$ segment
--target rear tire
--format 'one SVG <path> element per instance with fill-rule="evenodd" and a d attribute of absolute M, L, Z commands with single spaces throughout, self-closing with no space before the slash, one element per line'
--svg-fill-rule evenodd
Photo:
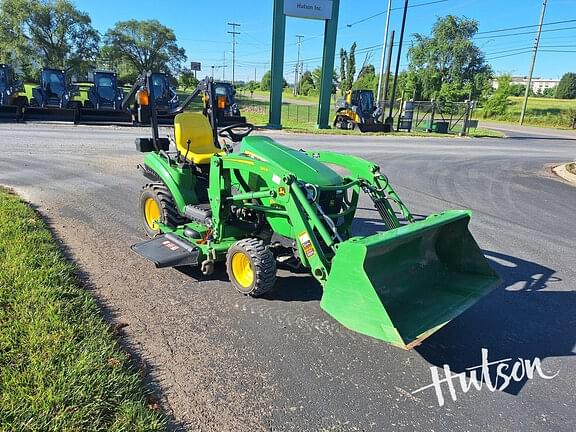
<path fill-rule="evenodd" d="M 238 292 L 243 294 L 258 297 L 273 288 L 276 280 L 276 261 L 272 252 L 269 248 L 262 240 L 254 238 L 250 238 L 237 241 L 228 251 L 226 259 L 226 268 L 231 282 Z"/>
<path fill-rule="evenodd" d="M 153 238 L 159 233 L 159 227 L 153 222 L 155 220 L 174 228 L 185 223 L 186 219 L 179 214 L 173 198 L 167 187 L 162 182 L 156 182 L 145 185 L 142 190 L 140 198 L 140 213 L 142 220 L 144 229 L 148 237 Z"/>

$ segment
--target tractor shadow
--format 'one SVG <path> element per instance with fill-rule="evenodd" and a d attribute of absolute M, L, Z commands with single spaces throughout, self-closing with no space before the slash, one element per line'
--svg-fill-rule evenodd
<path fill-rule="evenodd" d="M 282 266 L 278 266 L 278 272 L 275 286 L 268 292 L 257 298 L 261 299 L 274 301 L 297 302 L 319 301 L 322 296 L 322 289 L 320 285 L 309 273 L 306 269 L 292 269 Z M 213 280 L 229 283 L 230 281 L 224 265 L 215 265 L 214 272 L 210 275 L 203 275 L 199 268 L 191 266 L 174 267 L 174 269 L 189 277 L 199 281 Z"/>
<path fill-rule="evenodd" d="M 481 364 L 481 349 L 486 348 L 489 354 L 489 361 L 512 359 L 508 363 L 511 367 L 519 358 L 532 361 L 537 358 L 543 361 L 542 371 L 550 375 L 557 373 L 546 368 L 545 358 L 552 357 L 575 356 L 574 349 L 576 341 L 576 292 L 555 290 L 554 284 L 562 280 L 555 276 L 555 270 L 531 261 L 491 251 L 483 251 L 491 265 L 498 273 L 503 280 L 502 284 L 474 306 L 453 320 L 415 349 L 426 360 L 432 365 L 441 368 L 445 365 L 449 365 L 452 372 L 469 374 L 467 369 Z M 503 391 L 516 396 L 528 380 L 525 378 L 518 382 L 511 380 L 510 385 Z M 495 382 L 495 367 L 491 367 L 491 382 Z"/>
<path fill-rule="evenodd" d="M 259 298 L 272 301 L 299 302 L 320 301 L 323 293 L 320 283 L 308 273 L 300 275 L 285 275 L 286 272 L 279 272 L 276 283 L 273 289 L 263 295 Z"/>

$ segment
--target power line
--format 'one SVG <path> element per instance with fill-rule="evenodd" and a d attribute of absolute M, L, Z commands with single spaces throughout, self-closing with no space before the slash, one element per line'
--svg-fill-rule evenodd
<path fill-rule="evenodd" d="M 540 50 L 540 52 L 546 52 L 563 53 L 575 53 L 576 51 L 576 50 Z"/>
<path fill-rule="evenodd" d="M 512 52 L 526 50 L 526 49 L 530 50 L 532 48 L 529 46 L 525 46 L 525 47 L 510 49 L 492 52 L 487 53 L 487 56 L 491 57 L 491 56 L 495 54 L 499 54 L 508 52 Z"/>
<path fill-rule="evenodd" d="M 480 34 L 493 33 L 514 30 L 529 28 L 538 27 L 538 23 L 534 25 L 526 25 L 522 26 L 505 28 L 501 29 L 482 31 L 483 32 L 478 32 L 475 34 Z M 542 26 L 553 25 L 561 24 L 565 23 L 576 22 L 576 19 L 569 19 L 571 20 L 566 20 L 553 22 L 543 23 Z"/>
<path fill-rule="evenodd" d="M 494 57 L 488 57 L 487 60 L 493 60 L 501 58 L 513 56 L 530 53 L 533 50 L 529 49 L 527 50 L 515 53 L 512 53 L 501 55 Z"/>
<path fill-rule="evenodd" d="M 521 35 L 529 34 L 533 34 L 533 30 L 528 32 L 519 32 L 502 35 L 483 36 L 481 37 L 473 37 L 476 39 L 486 39 L 497 38 L 514 36 Z M 546 29 L 541 31 L 541 33 L 549 32 L 553 32 L 567 30 L 576 29 L 576 26 L 572 26 L 570 27 L 565 27 L 553 29 Z"/>
<path fill-rule="evenodd" d="M 357 24 L 364 22 L 382 15 L 386 13 L 387 11 L 385 10 L 383 11 L 370 16 L 354 22 L 346 25 L 347 27 L 351 27 Z M 440 3 L 446 2 L 449 0 L 434 0 L 436 1 L 431 1 L 423 3 L 416 4 L 408 6 L 408 8 L 420 7 L 423 6 Z M 391 8 L 391 11 L 396 10 L 401 10 L 404 8 L 402 7 L 397 7 L 395 8 Z"/>

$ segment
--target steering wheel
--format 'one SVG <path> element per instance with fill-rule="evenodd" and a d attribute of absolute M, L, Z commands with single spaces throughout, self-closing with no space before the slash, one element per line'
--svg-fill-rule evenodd
<path fill-rule="evenodd" d="M 233 142 L 237 142 L 241 141 L 244 137 L 248 136 L 254 129 L 254 125 L 247 123 L 239 123 L 235 124 L 229 125 L 223 128 L 218 131 L 218 136 L 225 138 L 230 138 Z M 235 133 L 232 129 L 244 129 L 244 131 L 239 133 Z"/>

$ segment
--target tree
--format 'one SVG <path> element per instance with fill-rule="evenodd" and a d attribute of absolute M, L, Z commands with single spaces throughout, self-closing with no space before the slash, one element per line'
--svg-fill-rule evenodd
<path fill-rule="evenodd" d="M 271 72 L 269 69 L 262 77 L 260 85 L 260 89 L 264 91 L 270 91 L 271 87 Z M 287 87 L 288 85 L 287 81 L 283 78 L 283 88 Z"/>
<path fill-rule="evenodd" d="M 193 71 L 189 69 L 183 69 L 180 74 L 179 82 L 183 87 L 185 91 L 189 88 L 194 88 L 198 85 L 199 81 L 195 76 L 194 71 Z"/>
<path fill-rule="evenodd" d="M 524 95 L 526 90 L 526 86 L 522 84 L 510 84 L 510 95 L 518 97 L 518 96 L 522 96 Z"/>
<path fill-rule="evenodd" d="M 340 75 L 339 79 L 340 87 L 341 94 L 344 95 L 347 91 L 351 89 L 353 85 L 356 72 L 355 61 L 356 63 L 355 54 L 357 45 L 355 41 L 350 48 L 349 54 L 342 47 L 340 50 Z M 338 77 L 336 74 L 336 80 Z"/>
<path fill-rule="evenodd" d="M 78 73 L 87 72 L 98 53 L 99 36 L 96 30 L 92 27 L 90 18 L 88 14 L 78 10 L 70 0 L 3 0 L 0 4 L 0 48 L 1 60 L 13 62 L 25 69 L 31 65 L 61 68 L 66 68 Z"/>
<path fill-rule="evenodd" d="M 260 89 L 264 91 L 268 91 L 270 90 L 271 82 L 271 71 L 269 70 L 263 74 L 260 85 Z"/>
<path fill-rule="evenodd" d="M 565 73 L 562 77 L 556 88 L 555 97 L 558 99 L 576 99 L 576 73 Z"/>
<path fill-rule="evenodd" d="M 377 78 L 374 65 L 368 64 L 363 66 L 359 73 L 357 78 L 352 87 L 354 89 L 367 90 L 371 90 L 376 91 L 378 82 L 378 78 Z"/>
<path fill-rule="evenodd" d="M 498 86 L 494 92 L 484 104 L 482 111 L 483 118 L 486 118 L 505 114 L 508 109 L 509 102 L 508 99 L 512 91 L 510 82 L 512 78 L 508 75 L 503 75 L 498 78 Z"/>
<path fill-rule="evenodd" d="M 346 74 L 347 52 L 342 47 L 340 50 L 340 85 L 341 95 L 344 95 L 345 93 L 348 89 L 347 87 Z"/>
<path fill-rule="evenodd" d="M 314 81 L 311 71 L 305 71 L 302 75 L 300 79 L 299 84 L 300 93 L 307 96 L 313 94 L 317 94 L 317 88 Z"/>
<path fill-rule="evenodd" d="M 250 93 L 252 97 L 254 92 L 254 91 L 259 88 L 259 85 L 256 81 L 252 80 L 245 85 L 245 87 Z"/>
<path fill-rule="evenodd" d="M 115 61 L 122 60 L 130 64 L 136 72 L 153 71 L 174 74 L 180 71 L 181 65 L 186 59 L 185 50 L 178 46 L 173 30 L 163 25 L 158 20 L 148 20 L 142 21 L 130 20 L 115 23 L 114 27 L 106 32 L 104 39 L 106 49 L 111 60 Z"/>
<path fill-rule="evenodd" d="M 478 29 L 478 23 L 474 20 L 449 15 L 437 20 L 433 27 L 431 37 L 418 34 L 414 35 L 415 43 L 408 51 L 409 63 L 409 69 L 418 82 L 419 92 L 416 97 L 426 99 L 434 98 L 453 101 L 479 97 L 491 77 L 491 68 L 487 65 L 483 54 L 472 40 Z"/>
<path fill-rule="evenodd" d="M 554 87 L 550 88 L 547 88 L 542 91 L 541 96 L 547 98 L 554 98 L 556 93 L 556 88 L 552 88 Z"/>
<path fill-rule="evenodd" d="M 347 89 L 351 89 L 354 82 L 354 78 L 356 73 L 355 60 L 355 53 L 357 45 L 355 41 L 351 46 L 347 61 L 346 84 Z"/>

